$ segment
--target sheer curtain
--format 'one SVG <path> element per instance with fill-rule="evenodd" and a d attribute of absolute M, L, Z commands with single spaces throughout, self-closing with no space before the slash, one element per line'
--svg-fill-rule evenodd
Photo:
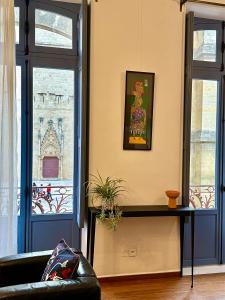
<path fill-rule="evenodd" d="M 15 32 L 14 9 L 14 0 L 0 0 L 0 257 L 17 253 L 17 158 L 17 142 L 16 135 L 17 131 L 16 116 L 16 109 L 15 74 L 16 67 L 15 62 Z"/>

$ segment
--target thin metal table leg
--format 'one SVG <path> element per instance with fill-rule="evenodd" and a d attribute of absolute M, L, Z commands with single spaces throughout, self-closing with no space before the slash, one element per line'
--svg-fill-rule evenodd
<path fill-rule="evenodd" d="M 93 268 L 94 258 L 94 253 L 95 239 L 95 235 L 96 219 L 96 214 L 94 213 L 93 212 L 91 216 L 91 220 L 90 237 L 90 263 Z"/>
<path fill-rule="evenodd" d="M 195 241 L 195 214 L 193 211 L 191 214 L 191 227 L 192 243 L 192 263 L 191 270 L 192 276 L 191 274 L 192 280 L 191 288 L 193 288 L 194 282 L 194 257 Z"/>
<path fill-rule="evenodd" d="M 87 249 L 86 256 L 89 261 L 90 251 L 90 234 L 91 230 L 90 232 L 91 220 L 91 213 L 89 209 L 88 212 L 88 220 L 87 235 Z"/>
<path fill-rule="evenodd" d="M 184 216 L 180 216 L 180 275 L 183 276 L 183 253 L 184 237 L 184 218 L 185 218 Z"/>

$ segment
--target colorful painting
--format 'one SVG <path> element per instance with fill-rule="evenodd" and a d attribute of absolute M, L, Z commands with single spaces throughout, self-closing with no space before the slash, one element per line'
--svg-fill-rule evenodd
<path fill-rule="evenodd" d="M 154 85 L 154 80 L 155 74 L 153 73 L 126 71 L 126 78 L 125 113 L 124 136 L 124 149 L 129 150 L 151 150 L 152 130 L 153 105 Z"/>

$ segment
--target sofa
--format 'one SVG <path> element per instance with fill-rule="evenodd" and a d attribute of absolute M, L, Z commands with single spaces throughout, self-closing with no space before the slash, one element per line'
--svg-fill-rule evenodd
<path fill-rule="evenodd" d="M 60 300 L 58 299 L 67 300 L 101 300 L 101 292 L 99 284 L 94 271 L 91 266 L 81 252 L 76 251 L 80 256 L 80 262 L 75 279 L 52 281 L 40 281 L 48 260 L 53 252 L 51 251 L 43 251 L 39 252 L 36 252 L 16 255 L 3 258 L 0 259 L 0 299 L 11 300 L 11 299 L 18 300 L 22 299 L 25 300 L 42 300 L 46 299 L 51 300 Z"/>

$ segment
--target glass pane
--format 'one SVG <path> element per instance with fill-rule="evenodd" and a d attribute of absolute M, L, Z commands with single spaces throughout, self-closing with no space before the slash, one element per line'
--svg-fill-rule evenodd
<path fill-rule="evenodd" d="M 16 44 L 19 44 L 20 38 L 19 32 L 20 24 L 19 19 L 20 21 L 20 9 L 19 7 L 15 7 L 14 9 L 15 17 L 15 32 L 16 40 Z"/>
<path fill-rule="evenodd" d="M 18 184 L 18 191 L 17 196 L 18 210 L 18 214 L 20 214 L 20 197 L 21 177 L 21 134 L 21 66 L 16 66 L 16 90 L 17 110 L 17 143 L 18 159 L 17 164 Z"/>
<path fill-rule="evenodd" d="M 199 31 L 194 31 L 193 50 L 193 59 L 196 60 L 201 61 L 216 62 L 216 53 L 217 47 L 216 49 L 217 31 L 215 30 L 197 30 Z"/>
<path fill-rule="evenodd" d="M 68 49 L 72 49 L 72 19 L 58 14 L 43 10 L 37 9 L 35 11 L 35 45 L 38 46 L 51 47 Z"/>
<path fill-rule="evenodd" d="M 43 68 L 34 68 L 33 71 L 33 168 L 32 207 L 32 214 L 67 213 L 73 213 L 73 177 L 74 121 L 74 71 L 70 70 Z"/>
<path fill-rule="evenodd" d="M 191 142 L 190 165 L 190 206 L 197 208 L 215 208 L 216 204 L 215 193 L 216 169 L 216 151 L 217 137 L 216 133 L 217 125 L 217 109 L 218 87 L 218 82 L 210 80 L 200 80 L 194 79 L 192 85 L 192 101 L 191 124 Z"/>

